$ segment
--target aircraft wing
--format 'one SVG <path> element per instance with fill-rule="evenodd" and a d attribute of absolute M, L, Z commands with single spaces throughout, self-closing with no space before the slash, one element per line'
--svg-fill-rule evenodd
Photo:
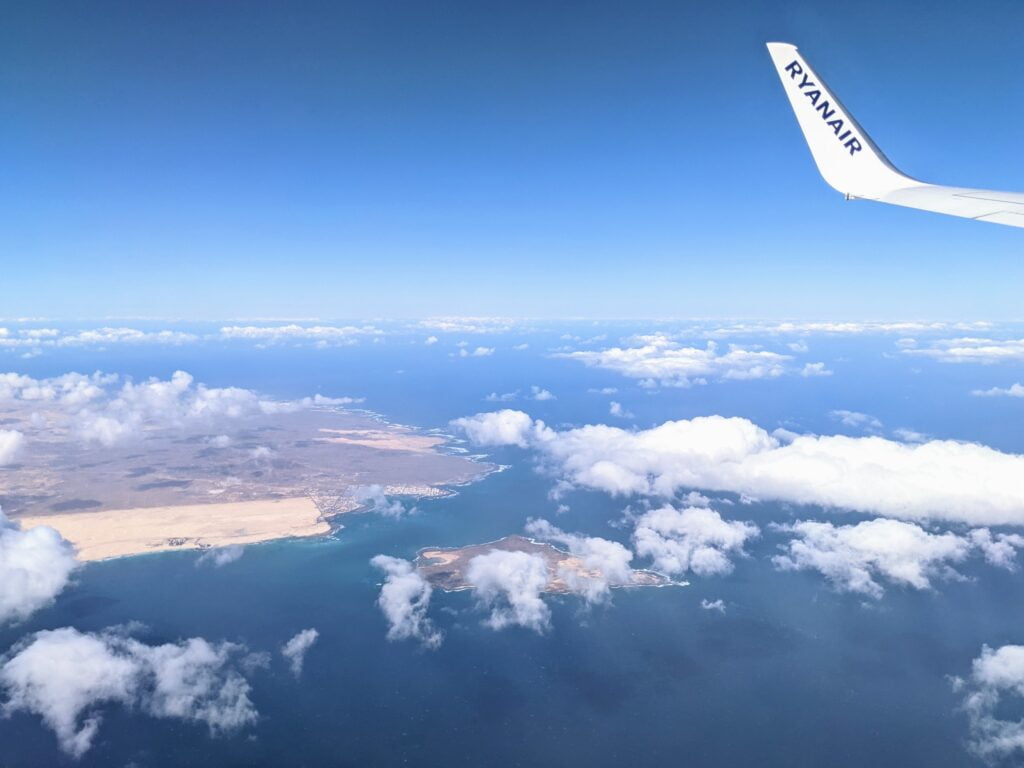
<path fill-rule="evenodd" d="M 1024 194 L 928 184 L 907 176 L 895 168 L 794 46 L 786 43 L 768 43 L 768 49 L 817 167 L 827 183 L 848 198 L 864 199 L 1017 227 L 1024 227 Z"/>

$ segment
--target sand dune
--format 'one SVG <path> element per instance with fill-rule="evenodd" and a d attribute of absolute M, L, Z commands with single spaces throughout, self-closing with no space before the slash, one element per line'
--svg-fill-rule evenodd
<path fill-rule="evenodd" d="M 321 519 L 320 512 L 310 498 L 303 496 L 291 498 L 208 504 L 196 504 L 80 512 L 69 514 L 19 517 L 19 521 L 25 529 L 41 525 L 52 526 L 77 547 L 80 560 L 89 561 L 175 549 L 194 549 L 252 543 L 283 538 L 321 535 L 329 532 L 330 526 Z"/>

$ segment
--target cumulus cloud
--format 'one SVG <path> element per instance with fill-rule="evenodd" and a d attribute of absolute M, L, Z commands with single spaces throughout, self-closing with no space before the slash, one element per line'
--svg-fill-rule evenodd
<path fill-rule="evenodd" d="M 667 505 L 643 514 L 636 522 L 633 538 L 637 555 L 652 558 L 654 569 L 668 575 L 676 575 L 691 572 L 699 576 L 725 575 L 733 570 L 732 557 L 744 555 L 744 544 L 760 532 L 753 523 L 724 520 L 718 512 L 709 508 L 691 507 L 680 509 Z"/>
<path fill-rule="evenodd" d="M 0 508 L 0 625 L 13 621 L 22 621 L 36 611 L 52 603 L 60 592 L 65 588 L 78 564 L 73 546 L 54 529 L 48 526 L 39 526 L 23 531 L 17 522 L 9 520 Z"/>
<path fill-rule="evenodd" d="M 0 467 L 13 464 L 23 451 L 26 441 L 22 432 L 15 430 L 0 430 Z"/>
<path fill-rule="evenodd" d="M 875 321 L 841 322 L 785 322 L 746 322 L 718 327 L 708 333 L 713 336 L 746 335 L 810 335 L 814 334 L 831 335 L 861 335 L 898 333 L 902 334 L 931 332 L 984 330 L 990 328 L 991 324 L 987 322 L 959 323 L 907 321 L 897 322 Z"/>
<path fill-rule="evenodd" d="M 978 389 L 972 390 L 972 395 L 983 397 L 998 397 L 1002 396 L 1009 397 L 1024 398 L 1024 385 L 1019 383 L 1015 383 L 1006 388 L 993 387 L 989 389 Z"/>
<path fill-rule="evenodd" d="M 56 735 L 61 748 L 76 759 L 89 750 L 101 724 L 103 706 L 115 704 L 137 709 L 155 717 L 181 719 L 205 724 L 212 735 L 231 732 L 255 722 L 258 716 L 249 696 L 251 687 L 236 667 L 239 657 L 245 654 L 244 647 L 230 643 L 213 644 L 200 637 L 156 646 L 144 645 L 121 629 L 87 634 L 70 627 L 38 632 L 17 644 L 3 659 L 0 668 L 0 687 L 8 697 L 2 706 L 5 716 L 20 711 L 38 715 Z"/>
<path fill-rule="evenodd" d="M 830 410 L 830 416 L 844 425 L 853 428 L 871 430 L 878 430 L 882 428 L 882 422 L 875 417 L 863 413 L 847 410 Z"/>
<path fill-rule="evenodd" d="M 420 321 L 420 327 L 437 331 L 451 333 L 503 333 L 515 329 L 518 321 L 509 318 L 493 317 L 435 317 Z"/>
<path fill-rule="evenodd" d="M 530 398 L 537 401 L 547 401 L 556 399 L 555 395 L 546 389 L 533 385 L 531 388 L 531 393 Z"/>
<path fill-rule="evenodd" d="M 630 411 L 622 406 L 622 404 L 616 401 L 610 401 L 609 406 L 609 415 L 620 418 L 630 419 L 634 417 L 634 414 Z"/>
<path fill-rule="evenodd" d="M 709 342 L 705 348 L 683 346 L 663 333 L 636 337 L 637 346 L 555 353 L 555 357 L 576 360 L 588 366 L 614 371 L 631 378 L 639 379 L 643 385 L 657 386 L 685 387 L 706 382 L 709 378 L 724 379 L 754 379 L 778 377 L 785 373 L 791 356 L 763 350 L 753 350 L 730 344 L 727 351 L 720 353 L 715 342 Z"/>
<path fill-rule="evenodd" d="M 428 346 L 436 344 L 439 340 L 437 336 L 430 335 L 423 343 Z"/>
<path fill-rule="evenodd" d="M 298 678 L 301 674 L 306 654 L 318 639 L 320 633 L 314 628 L 309 628 L 299 632 L 285 643 L 281 649 L 281 654 L 287 661 L 293 675 Z"/>
<path fill-rule="evenodd" d="M 531 434 L 534 430 L 534 422 L 528 414 L 517 410 L 505 409 L 500 411 L 456 419 L 451 422 L 452 426 L 463 431 L 474 444 L 486 446 L 515 445 L 524 448 L 528 446 Z"/>
<path fill-rule="evenodd" d="M 667 422 L 647 430 L 629 430 L 603 425 L 591 425 L 559 432 L 519 411 L 506 410 L 457 419 L 452 424 L 478 445 L 514 445 L 536 449 L 543 466 L 560 480 L 560 487 L 583 487 L 620 495 L 672 496 L 681 490 L 698 489 L 739 494 L 747 498 L 852 510 L 903 519 L 942 520 L 978 525 L 1024 525 L 1024 457 L 976 444 L 939 439 L 912 445 L 879 437 L 788 435 L 784 441 L 745 419 L 711 416 Z"/>
<path fill-rule="evenodd" d="M 584 536 L 565 532 L 543 519 L 529 520 L 526 529 L 527 533 L 536 540 L 545 541 L 561 545 L 582 564 L 582 568 L 568 568 L 563 564 L 559 565 L 558 576 L 572 592 L 579 594 L 588 602 L 597 603 L 609 599 L 611 587 L 629 584 L 633 573 L 630 563 L 634 555 L 620 543 L 597 537 Z"/>
<path fill-rule="evenodd" d="M 487 395 L 483 400 L 490 402 L 510 402 L 516 400 L 519 394 L 519 389 L 512 392 L 502 393 L 493 392 Z"/>
<path fill-rule="evenodd" d="M 470 560 L 466 572 L 466 578 L 480 607 L 490 612 L 484 623 L 497 631 L 510 626 L 520 626 L 542 633 L 550 626 L 550 610 L 541 597 L 548 583 L 548 574 L 544 558 L 537 554 L 519 551 L 493 550 L 488 553 L 476 556 Z"/>
<path fill-rule="evenodd" d="M 833 371 L 827 369 L 824 362 L 816 362 L 812 363 L 806 363 L 800 371 L 800 375 L 805 378 L 829 376 L 833 375 Z"/>
<path fill-rule="evenodd" d="M 196 382 L 188 372 L 176 371 L 169 380 L 150 378 L 142 381 L 122 380 L 117 376 L 98 373 L 87 375 L 72 373 L 48 379 L 37 379 L 13 373 L 0 374 L 0 402 L 7 400 L 44 404 L 57 407 L 70 419 L 73 431 L 84 442 L 109 446 L 139 435 L 144 428 L 152 426 L 162 428 L 178 427 L 190 422 L 240 418 L 248 415 L 286 413 L 316 407 L 333 407 L 360 402 L 352 398 L 332 398 L 318 395 L 297 400 L 281 401 L 262 397 L 252 390 L 235 387 L 215 388 Z"/>
<path fill-rule="evenodd" d="M 484 357 L 493 355 L 495 351 L 494 348 L 479 346 L 472 351 L 470 351 L 465 347 L 460 348 L 459 353 L 459 357 Z"/>
<path fill-rule="evenodd" d="M 225 326 L 220 329 L 220 338 L 228 340 L 244 340 L 265 343 L 271 343 L 311 341 L 327 345 L 333 344 L 344 345 L 355 343 L 359 337 L 383 335 L 383 331 L 372 326 L 328 326 L 320 325 L 306 326 L 295 324 L 268 326 Z"/>
<path fill-rule="evenodd" d="M 17 373 L 0 373 L 0 401 L 9 400 L 18 400 L 27 402 L 54 403 L 69 407 L 81 406 L 105 396 L 108 389 L 118 381 L 118 376 L 98 373 L 89 375 L 70 373 L 46 379 L 37 379 Z"/>
<path fill-rule="evenodd" d="M 199 337 L 194 334 L 172 330 L 148 331 L 123 327 L 103 327 L 94 329 L 80 330 L 63 330 L 51 328 L 23 329 L 16 335 L 9 333 L 0 335 L 0 347 L 28 347 L 38 350 L 42 348 L 61 347 L 103 346 L 117 344 L 150 344 L 181 345 L 198 341 Z"/>
<path fill-rule="evenodd" d="M 993 534 L 987 529 L 978 529 L 961 536 L 950 532 L 932 533 L 913 523 L 881 518 L 851 525 L 839 526 L 824 522 L 800 521 L 792 524 L 776 526 L 778 530 L 796 535 L 784 548 L 784 553 L 773 558 L 774 565 L 783 570 L 815 570 L 827 578 L 837 590 L 859 593 L 880 599 L 884 592 L 881 580 L 920 590 L 929 589 L 934 578 L 959 578 L 952 565 L 965 561 L 975 551 L 979 551 L 990 564 L 1012 569 L 1015 565 L 1016 552 L 1024 543 L 1024 537 L 1012 534 Z"/>
<path fill-rule="evenodd" d="M 726 605 L 722 599 L 710 600 L 706 599 L 702 599 L 701 604 L 701 608 L 705 610 L 716 611 L 723 614 L 726 612 Z"/>
<path fill-rule="evenodd" d="M 971 672 L 967 679 L 957 677 L 952 679 L 954 690 L 963 693 L 962 710 L 967 714 L 970 736 L 970 750 L 986 761 L 993 762 L 1024 751 L 1024 720 L 1004 720 L 1004 700 L 1008 697 L 1018 698 L 1024 695 L 1024 645 L 1005 645 L 996 649 L 984 645 L 980 656 L 973 661 Z"/>
<path fill-rule="evenodd" d="M 443 635 L 426 615 L 432 593 L 432 587 L 415 569 L 408 560 L 378 554 L 370 561 L 374 566 L 384 572 L 386 577 L 377 602 L 389 624 L 387 636 L 389 640 L 416 639 L 424 646 L 432 649 L 439 647 L 443 639 Z"/>
<path fill-rule="evenodd" d="M 397 518 L 407 514 L 413 514 L 418 511 L 416 507 L 408 508 L 398 499 L 388 499 L 381 485 L 374 484 L 372 485 L 353 487 L 349 492 L 354 499 L 370 511 L 386 517 Z"/>
<path fill-rule="evenodd" d="M 929 358 L 944 363 L 963 363 L 994 364 L 1002 362 L 1024 362 L 1024 339 L 996 339 L 981 337 L 960 337 L 956 338 L 938 340 L 923 348 L 903 348 L 902 353 L 906 355 Z"/>

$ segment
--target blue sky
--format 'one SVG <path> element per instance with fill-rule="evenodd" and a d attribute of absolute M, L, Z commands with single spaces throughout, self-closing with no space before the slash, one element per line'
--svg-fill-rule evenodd
<path fill-rule="evenodd" d="M 1017 149 L 1022 100 L 1017 62 L 1024 9 L 1020 2 L 950 3 L 571 3 L 448 2 L 176 4 L 7 4 L 0 39 L 0 90 L 7 112 L 0 130 L 3 316 L 40 315 L 63 318 L 131 315 L 212 318 L 248 316 L 401 317 L 446 314 L 545 316 L 745 316 L 823 318 L 1007 318 L 1019 316 L 1019 287 L 1024 282 L 1021 231 L 866 203 L 844 203 L 817 175 L 763 46 L 768 39 L 795 42 L 899 168 L 925 181 L 1024 190 L 1024 160 Z"/>

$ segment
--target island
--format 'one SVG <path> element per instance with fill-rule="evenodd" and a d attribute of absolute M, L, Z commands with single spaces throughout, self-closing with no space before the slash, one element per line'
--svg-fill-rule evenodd
<path fill-rule="evenodd" d="M 472 588 L 465 578 L 470 561 L 475 557 L 496 550 L 517 551 L 540 555 L 545 560 L 548 576 L 545 592 L 559 594 L 573 592 L 564 576 L 571 571 L 584 578 L 600 578 L 600 574 L 588 571 L 579 558 L 549 543 L 541 542 L 519 535 L 511 535 L 495 541 L 458 548 L 430 548 L 419 551 L 415 564 L 418 572 L 434 586 L 446 591 L 452 592 Z M 645 587 L 659 587 L 682 584 L 654 571 L 633 569 L 629 583 L 609 583 L 612 588 Z"/>
<path fill-rule="evenodd" d="M 0 508 L 24 528 L 50 525 L 75 546 L 80 560 L 87 561 L 169 550 L 204 549 L 294 537 L 320 536 L 333 531 L 332 518 L 368 507 L 367 495 L 416 500 L 449 495 L 453 487 L 477 480 L 494 467 L 446 450 L 447 437 L 387 422 L 372 413 L 327 406 L 166 427 L 146 428 L 141 438 L 112 446 L 82 443 L 38 403 L 26 408 L 15 402 L 0 411 L 5 426 L 31 432 L 30 447 L 16 465 L 4 468 Z M 38 423 L 49 424 L 47 429 L 32 429 Z"/>

